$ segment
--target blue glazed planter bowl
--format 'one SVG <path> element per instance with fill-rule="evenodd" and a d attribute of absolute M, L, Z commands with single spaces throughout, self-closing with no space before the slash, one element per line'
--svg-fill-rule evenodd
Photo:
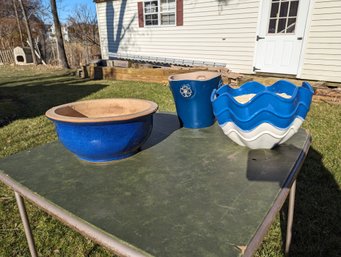
<path fill-rule="evenodd" d="M 171 89 L 175 103 L 178 116 L 181 124 L 187 128 L 204 128 L 213 125 L 215 119 L 210 98 L 211 94 L 214 89 L 217 89 L 221 82 L 221 73 L 204 71 L 199 71 L 185 74 L 171 75 L 169 78 L 170 89 Z"/>
<path fill-rule="evenodd" d="M 57 134 L 60 141 L 67 149 L 76 155 L 79 159 L 91 162 L 105 162 L 122 159 L 135 154 L 150 135 L 153 127 L 153 115 L 156 111 L 158 107 L 156 103 L 150 101 L 137 99 L 102 99 L 98 100 L 94 100 L 75 102 L 54 107 L 46 112 L 46 116 L 54 122 Z"/>

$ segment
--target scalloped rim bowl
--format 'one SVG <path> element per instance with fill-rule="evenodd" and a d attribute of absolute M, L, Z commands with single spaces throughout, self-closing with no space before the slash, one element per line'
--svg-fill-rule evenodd
<path fill-rule="evenodd" d="M 211 99 L 213 106 L 214 113 L 220 125 L 230 122 L 234 122 L 239 128 L 246 131 L 251 130 L 261 124 L 266 122 L 283 129 L 287 129 L 297 116 L 305 119 L 311 103 L 313 93 L 313 89 L 308 83 L 304 82 L 301 87 L 296 86 L 288 81 L 281 80 L 268 87 L 254 81 L 246 83 L 239 88 L 234 89 L 227 85 L 222 86 L 218 90 L 214 90 L 211 95 Z M 245 103 L 241 103 L 236 100 L 238 96 L 254 94 L 252 98 Z M 284 94 L 290 97 L 283 97 Z"/>
<path fill-rule="evenodd" d="M 277 145 L 285 142 L 296 133 L 302 124 L 309 110 L 314 91 L 308 82 L 303 82 L 300 87 L 284 80 L 280 80 L 271 86 L 265 86 L 257 82 L 248 82 L 236 89 L 232 88 L 227 84 L 212 92 L 211 97 L 214 113 L 223 132 L 232 140 L 239 145 L 246 146 L 252 149 L 270 149 Z"/>

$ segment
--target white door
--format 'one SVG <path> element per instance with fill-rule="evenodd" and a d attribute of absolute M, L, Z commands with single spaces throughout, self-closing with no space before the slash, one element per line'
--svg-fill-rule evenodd
<path fill-rule="evenodd" d="M 254 71 L 274 73 L 291 74 L 297 74 L 301 51 L 302 49 L 302 41 L 306 24 L 310 0 L 263 0 L 260 21 L 259 34 L 257 35 L 256 50 L 256 59 Z"/>

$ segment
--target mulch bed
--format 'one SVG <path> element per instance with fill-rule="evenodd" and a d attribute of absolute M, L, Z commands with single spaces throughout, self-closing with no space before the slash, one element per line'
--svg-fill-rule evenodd
<path fill-rule="evenodd" d="M 330 88 L 330 87 L 321 86 L 316 88 L 315 89 L 315 93 L 313 99 L 315 101 L 321 101 L 334 104 L 341 104 L 341 88 L 339 87 Z"/>

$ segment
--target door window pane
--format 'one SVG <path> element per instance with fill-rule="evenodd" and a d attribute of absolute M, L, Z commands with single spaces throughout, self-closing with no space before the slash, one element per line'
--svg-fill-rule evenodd
<path fill-rule="evenodd" d="M 271 17 L 277 17 L 279 5 L 279 3 L 272 3 L 271 11 L 270 16 Z"/>
<path fill-rule="evenodd" d="M 268 33 L 276 33 L 276 19 L 270 19 L 269 30 L 268 28 Z"/>
<path fill-rule="evenodd" d="M 286 33 L 293 33 L 295 32 L 296 18 L 289 18 L 288 21 Z"/>
<path fill-rule="evenodd" d="M 280 9 L 280 15 L 278 16 L 283 17 L 287 17 L 288 11 L 289 2 L 281 2 Z"/>
<path fill-rule="evenodd" d="M 294 17 L 298 16 L 297 15 L 298 9 L 298 3 L 300 2 L 296 1 L 292 1 L 290 4 L 290 7 L 289 16 Z"/>
<path fill-rule="evenodd" d="M 286 19 L 279 19 L 277 29 L 277 33 L 285 33 L 286 21 Z"/>
<path fill-rule="evenodd" d="M 299 4 L 299 0 L 272 0 L 269 21 L 268 33 L 271 34 L 295 33 L 295 29 L 296 23 Z"/>

